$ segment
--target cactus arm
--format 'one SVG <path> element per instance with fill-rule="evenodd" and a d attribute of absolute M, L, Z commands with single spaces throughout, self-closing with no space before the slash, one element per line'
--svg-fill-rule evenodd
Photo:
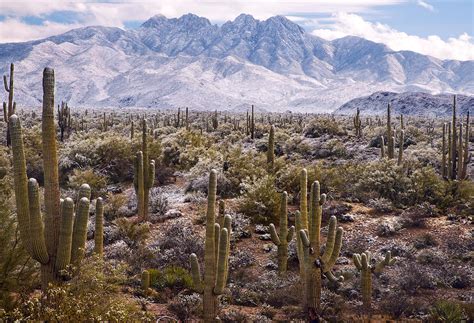
<path fill-rule="evenodd" d="M 292 225 L 288 231 L 287 240 L 288 243 L 292 241 L 295 231 L 295 227 L 293 226 Z"/>
<path fill-rule="evenodd" d="M 353 254 L 353 258 L 352 256 L 353 262 L 355 266 L 359 271 L 362 270 L 361 257 L 359 254 Z"/>
<path fill-rule="evenodd" d="M 335 242 L 331 256 L 326 264 L 324 264 L 324 271 L 326 272 L 332 269 L 332 268 L 336 262 L 339 256 L 342 245 L 342 239 L 343 231 L 342 227 L 338 227 L 336 231 L 336 235 Z"/>
<path fill-rule="evenodd" d="M 76 265 L 80 264 L 85 254 L 85 245 L 87 238 L 87 225 L 89 214 L 89 199 L 82 197 L 78 204 L 74 225 L 72 241 L 71 262 Z"/>
<path fill-rule="evenodd" d="M 149 165 L 148 174 L 147 185 L 147 189 L 149 189 L 153 187 L 155 179 L 155 161 L 153 160 L 151 160 Z"/>
<path fill-rule="evenodd" d="M 308 215 L 307 194 L 307 171 L 306 169 L 302 169 L 300 176 L 300 203 L 301 223 L 302 227 L 299 229 L 308 229 Z"/>
<path fill-rule="evenodd" d="M 271 238 L 273 242 L 276 246 L 280 246 L 281 244 L 281 242 L 279 237 L 276 231 L 276 229 L 274 225 L 272 224 L 270 224 L 269 229 L 270 227 L 270 232 Z"/>
<path fill-rule="evenodd" d="M 369 264 L 368 259 L 366 253 L 362 253 L 361 255 L 361 259 L 362 269 L 365 271 L 367 271 L 369 267 Z"/>
<path fill-rule="evenodd" d="M 221 239 L 220 231 L 221 229 L 219 224 L 215 222 L 214 227 L 214 237 L 215 253 L 215 257 L 216 261 L 218 259 L 220 243 L 220 237 Z M 216 265 L 217 267 L 217 262 Z"/>
<path fill-rule="evenodd" d="M 322 259 L 323 263 L 327 263 L 329 260 L 332 254 L 334 247 L 335 243 L 336 229 L 337 220 L 336 220 L 335 216 L 331 216 L 329 223 L 328 234 L 324 253 L 321 259 Z"/>
<path fill-rule="evenodd" d="M 201 293 L 203 292 L 203 283 L 201 279 L 201 276 L 199 263 L 196 254 L 192 253 L 190 256 L 191 274 L 192 274 L 193 284 L 193 289 L 198 292 Z"/>
<path fill-rule="evenodd" d="M 304 247 L 309 248 L 310 246 L 310 241 L 307 234 L 304 230 L 300 230 L 299 233 L 302 243 Z"/>
<path fill-rule="evenodd" d="M 26 171 L 26 162 L 25 157 L 21 123 L 19 117 L 15 115 L 12 115 L 8 124 L 11 136 L 11 143 L 13 166 L 13 171 L 15 195 L 18 223 L 20 231 L 20 236 L 25 249 L 33 256 L 30 239 L 30 220 L 28 194 L 28 181 Z"/>
<path fill-rule="evenodd" d="M 6 75 L 3 75 L 3 80 L 5 91 L 8 92 L 10 91 L 8 87 L 7 80 L 7 79 Z"/>
<path fill-rule="evenodd" d="M 8 116 L 6 102 L 3 102 L 3 109 L 4 121 L 7 122 L 8 122 L 9 117 Z"/>
<path fill-rule="evenodd" d="M 73 230 L 73 225 L 74 203 L 71 198 L 66 198 L 61 204 L 61 224 L 60 231 L 59 240 L 57 248 L 57 255 L 55 265 L 56 270 L 59 271 L 64 269 L 70 264 L 71 258 L 71 254 Z"/>
<path fill-rule="evenodd" d="M 144 270 L 142 273 L 141 278 L 141 283 L 142 289 L 143 291 L 147 291 L 150 287 L 150 275 L 148 270 Z"/>
<path fill-rule="evenodd" d="M 392 265 L 396 262 L 396 258 L 392 258 L 391 256 L 391 252 L 389 251 L 388 251 L 383 259 L 376 264 L 374 271 L 374 273 L 379 274 L 383 271 L 384 267 L 388 265 Z"/>
<path fill-rule="evenodd" d="M 338 282 L 342 282 L 344 281 L 344 277 L 342 276 L 340 276 L 336 277 L 333 273 L 332 271 L 329 271 L 325 273 L 325 277 L 329 279 L 328 280 L 335 283 Z"/>
<path fill-rule="evenodd" d="M 79 202 L 82 198 L 86 197 L 89 201 L 91 198 L 91 189 L 89 185 L 87 184 L 82 184 L 80 187 L 78 197 Z"/>
<path fill-rule="evenodd" d="M 222 294 L 226 284 L 225 278 L 227 277 L 226 272 L 228 253 L 229 248 L 228 247 L 229 241 L 227 228 L 223 228 L 220 232 L 219 254 L 217 261 L 217 268 L 216 273 L 217 275 L 216 280 L 216 284 L 214 290 L 214 294 L 218 295 Z"/>
<path fill-rule="evenodd" d="M 101 197 L 99 197 L 96 201 L 95 223 L 94 242 L 94 252 L 100 256 L 101 258 L 103 255 L 103 225 L 104 219 L 103 215 L 104 211 L 103 205 L 103 201 Z"/>
<path fill-rule="evenodd" d="M 38 184 L 36 180 L 32 178 L 28 182 L 29 213 L 30 215 L 30 241 L 32 253 L 32 257 L 36 260 L 42 264 L 47 264 L 49 260 L 49 256 L 46 249 L 46 245 L 44 237 L 44 228 L 40 208 L 40 203 L 38 191 Z"/>

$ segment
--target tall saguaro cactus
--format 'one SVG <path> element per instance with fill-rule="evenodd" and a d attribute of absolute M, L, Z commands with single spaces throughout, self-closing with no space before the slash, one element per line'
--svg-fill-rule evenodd
<path fill-rule="evenodd" d="M 275 128 L 273 124 L 270 128 L 269 138 L 268 142 L 267 159 L 267 169 L 269 173 L 273 173 L 274 171 L 275 151 Z"/>
<path fill-rule="evenodd" d="M 355 133 L 357 137 L 361 137 L 362 135 L 362 122 L 360 116 L 360 111 L 358 107 L 357 110 L 356 114 L 353 119 L 354 129 L 355 127 Z"/>
<path fill-rule="evenodd" d="M 252 105 L 251 108 L 251 112 L 250 127 L 251 139 L 255 139 L 255 126 L 254 109 L 254 105 Z"/>
<path fill-rule="evenodd" d="M 43 110 L 42 133 L 43 151 L 45 215 L 41 216 L 38 188 L 37 181 L 33 178 L 28 181 L 26 173 L 26 164 L 20 119 L 15 115 L 11 115 L 9 125 L 12 143 L 14 182 L 17 213 L 21 239 L 30 255 L 41 264 L 41 273 L 42 286 L 45 290 L 49 283 L 60 281 L 60 271 L 72 262 L 78 265 L 84 254 L 90 194 L 90 188 L 87 184 L 83 184 L 80 189 L 78 206 L 74 217 L 74 202 L 69 197 L 61 201 L 60 196 L 58 172 L 58 163 L 54 122 L 54 70 L 45 67 L 43 74 Z"/>
<path fill-rule="evenodd" d="M 394 151 L 394 134 L 392 130 L 391 121 L 391 107 L 390 102 L 387 107 L 387 143 L 388 157 L 389 159 L 393 159 L 395 154 Z"/>
<path fill-rule="evenodd" d="M 273 242 L 278 248 L 278 264 L 279 274 L 281 275 L 285 274 L 287 270 L 288 250 L 288 243 L 292 241 L 295 230 L 295 227 L 292 225 L 288 231 L 288 217 L 287 204 L 288 196 L 287 192 L 282 192 L 281 196 L 279 214 L 279 235 L 277 232 L 274 224 L 270 224 L 270 230 L 271 238 Z"/>
<path fill-rule="evenodd" d="M 96 201 L 95 222 L 94 243 L 94 253 L 100 256 L 101 258 L 103 255 L 103 233 L 104 213 L 103 202 L 102 198 L 98 197 Z"/>
<path fill-rule="evenodd" d="M 383 270 L 385 266 L 395 264 L 396 259 L 391 257 L 391 253 L 390 251 L 385 255 L 384 259 L 380 260 L 375 266 L 371 264 L 371 255 L 367 250 L 365 253 L 359 254 L 353 254 L 353 261 L 355 266 L 361 273 L 361 289 L 363 301 L 364 308 L 369 312 L 371 308 L 372 284 L 372 274 L 380 274 Z"/>
<path fill-rule="evenodd" d="M 205 260 L 205 266 L 204 279 L 201 279 L 200 268 L 196 254 L 190 254 L 190 260 L 194 287 L 199 293 L 203 293 L 203 316 L 204 322 L 216 322 L 218 301 L 217 296 L 223 293 L 227 281 L 228 271 L 228 259 L 230 251 L 231 219 L 229 215 L 225 215 L 223 229 L 216 221 L 216 202 L 217 180 L 217 171 L 211 170 L 209 179 L 207 212 L 206 219 Z"/>
<path fill-rule="evenodd" d="M 301 238 L 300 234 L 297 234 L 302 230 L 308 231 L 308 211 L 307 188 L 308 183 L 307 176 L 307 169 L 302 169 L 300 176 L 300 209 L 296 216 L 296 229 L 297 249 L 297 253 L 299 262 L 300 272 L 300 280 L 304 281 L 305 266 L 304 255 L 304 249 Z"/>
<path fill-rule="evenodd" d="M 9 119 L 12 115 L 16 113 L 16 102 L 13 101 L 14 89 L 14 65 L 12 62 L 10 65 L 10 71 L 9 82 L 7 82 L 7 77 L 5 74 L 3 77 L 3 81 L 5 90 L 8 94 L 8 103 L 3 102 L 3 108 L 4 120 L 7 125 L 7 146 L 11 146 L 11 140 L 9 126 L 8 128 Z"/>
<path fill-rule="evenodd" d="M 329 223 L 328 234 L 325 249 L 323 254 L 320 253 L 321 242 L 320 237 L 322 214 L 322 206 L 326 199 L 326 194 L 320 194 L 320 184 L 316 180 L 312 185 L 311 190 L 310 207 L 309 230 L 300 230 L 299 233 L 302 243 L 304 251 L 305 271 L 305 281 L 304 285 L 305 295 L 305 309 L 308 313 L 313 311 L 318 312 L 320 307 L 321 291 L 321 281 L 324 276 L 332 281 L 342 281 L 343 277 L 335 277 L 332 271 L 334 265 L 339 255 L 342 244 L 343 229 L 340 227 L 336 229 L 337 223 L 336 217 L 332 216 Z M 301 221 L 301 216 L 295 220 Z"/>
<path fill-rule="evenodd" d="M 139 217 L 142 221 L 146 221 L 148 217 L 149 191 L 153 186 L 155 178 L 155 161 L 153 160 L 149 161 L 148 144 L 148 134 L 146 120 L 142 119 L 142 150 L 137 153 L 134 165 L 134 186 L 138 201 L 138 213 Z"/>
<path fill-rule="evenodd" d="M 60 107 L 58 104 L 58 123 L 60 130 L 60 138 L 61 142 L 64 141 L 64 135 L 65 131 L 70 132 L 71 126 L 71 118 L 70 109 L 67 104 L 67 103 L 62 102 Z"/>

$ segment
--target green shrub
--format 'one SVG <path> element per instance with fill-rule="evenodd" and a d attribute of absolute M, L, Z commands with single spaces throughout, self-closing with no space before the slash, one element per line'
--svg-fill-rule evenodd
<path fill-rule="evenodd" d="M 442 301 L 437 302 L 430 312 L 430 317 L 433 321 L 440 322 L 454 323 L 461 322 L 463 318 L 463 312 L 462 308 L 459 304 L 449 301 L 442 300 Z"/>
<path fill-rule="evenodd" d="M 184 289 L 191 289 L 193 285 L 192 277 L 187 270 L 181 267 L 177 266 L 170 266 L 162 270 L 154 269 L 149 269 L 150 277 L 150 285 L 155 288 L 159 290 L 163 290 L 165 288 L 169 288 L 178 291 Z"/>
<path fill-rule="evenodd" d="M 72 189 L 78 190 L 81 185 L 85 183 L 91 187 L 91 199 L 94 199 L 104 194 L 107 184 L 107 177 L 97 172 L 90 168 L 84 169 L 75 169 L 69 177 L 69 184 Z"/>
<path fill-rule="evenodd" d="M 275 187 L 275 177 L 266 174 L 264 177 L 258 178 L 254 177 L 245 179 L 241 185 L 243 195 L 239 202 L 239 207 L 240 211 L 251 218 L 256 223 L 266 223 L 266 224 L 277 221 L 277 208 L 279 197 Z"/>
<path fill-rule="evenodd" d="M 46 294 L 35 294 L 24 301 L 22 306 L 5 315 L 8 320 L 64 322 L 80 322 L 107 321 L 111 322 L 152 321 L 153 317 L 141 311 L 136 301 L 121 292 L 121 286 L 125 281 L 125 266 L 114 266 L 95 257 L 86 258 L 81 266 L 81 270 L 70 280 L 62 285 L 49 288 Z"/>

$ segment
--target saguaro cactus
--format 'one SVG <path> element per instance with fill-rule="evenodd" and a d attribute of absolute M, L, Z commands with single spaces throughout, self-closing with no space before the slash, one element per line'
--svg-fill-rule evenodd
<path fill-rule="evenodd" d="M 385 143 L 384 138 L 385 137 L 381 136 L 381 159 L 385 158 Z"/>
<path fill-rule="evenodd" d="M 60 196 L 58 172 L 58 163 L 56 145 L 56 137 L 54 123 L 54 71 L 46 67 L 43 73 L 43 107 L 42 136 L 43 150 L 45 215 L 41 215 L 37 181 L 33 178 L 28 181 L 26 173 L 26 164 L 20 119 L 15 115 L 10 116 L 9 125 L 12 143 L 14 182 L 17 213 L 21 239 L 26 249 L 32 257 L 41 264 L 41 272 L 42 286 L 45 290 L 49 283 L 60 281 L 60 272 L 72 261 L 78 264 L 84 253 L 90 193 L 90 188 L 86 183 L 80 187 L 78 207 L 74 218 L 74 202 L 69 197 L 61 201 Z"/>
<path fill-rule="evenodd" d="M 103 256 L 103 231 L 104 213 L 103 202 L 102 198 L 98 197 L 96 201 L 95 222 L 94 243 L 95 241 L 94 248 L 94 253 L 95 253 L 101 257 Z"/>
<path fill-rule="evenodd" d="M 388 157 L 389 159 L 393 159 L 395 154 L 394 151 L 394 134 L 392 130 L 391 123 L 391 107 L 390 102 L 387 107 L 387 137 L 388 143 L 387 141 Z"/>
<path fill-rule="evenodd" d="M 470 163 L 471 159 L 471 155 L 469 152 L 470 132 L 470 126 L 469 111 L 468 111 L 466 119 L 465 128 L 465 135 L 463 153 L 463 160 L 461 172 L 461 179 L 468 179 L 469 175 L 467 170 L 468 168 L 468 164 Z"/>
<path fill-rule="evenodd" d="M 222 294 L 226 284 L 228 273 L 228 259 L 230 251 L 231 219 L 230 215 L 225 216 L 223 229 L 216 221 L 216 201 L 217 179 L 217 172 L 212 170 L 209 177 L 208 198 L 206 221 L 205 259 L 205 266 L 204 279 L 201 278 L 200 269 L 197 257 L 194 253 L 190 255 L 191 268 L 195 291 L 203 294 L 203 316 L 204 322 L 215 322 L 217 315 L 218 295 Z"/>
<path fill-rule="evenodd" d="M 62 102 L 60 107 L 58 104 L 58 125 L 60 129 L 60 138 L 61 142 L 64 141 L 64 133 L 67 132 L 69 133 L 71 128 L 71 120 L 70 109 L 67 104 L 67 103 Z"/>
<path fill-rule="evenodd" d="M 251 108 L 251 114 L 250 125 L 251 139 L 255 139 L 255 126 L 254 109 L 254 105 L 252 105 Z"/>
<path fill-rule="evenodd" d="M 367 250 L 365 253 L 359 254 L 353 254 L 353 261 L 355 266 L 361 273 L 361 289 L 363 301 L 363 305 L 366 310 L 370 312 L 371 306 L 372 284 L 372 273 L 379 275 L 383 270 L 385 266 L 394 264 L 396 260 L 395 258 L 391 258 L 391 254 L 389 250 L 385 256 L 384 259 L 380 260 L 375 266 L 371 264 L 371 255 Z"/>
<path fill-rule="evenodd" d="M 288 244 L 292 239 L 296 228 L 292 225 L 288 231 L 288 221 L 287 202 L 288 196 L 287 192 L 283 192 L 281 196 L 279 214 L 279 234 L 277 233 L 274 223 L 270 224 L 270 230 L 271 238 L 273 242 L 278 248 L 278 264 L 279 274 L 281 275 L 285 274 L 287 270 L 288 248 Z"/>
<path fill-rule="evenodd" d="M 141 285 L 143 292 L 147 293 L 150 287 L 150 274 L 148 270 L 144 270 L 142 273 L 141 278 Z"/>
<path fill-rule="evenodd" d="M 360 111 L 358 107 L 357 110 L 356 114 L 353 119 L 354 129 L 355 127 L 355 133 L 357 137 L 361 137 L 362 135 L 362 122 L 360 118 Z"/>
<path fill-rule="evenodd" d="M 142 121 L 142 151 L 139 151 L 135 159 L 134 168 L 134 186 L 138 201 L 138 213 L 139 217 L 142 221 L 146 221 L 148 217 L 149 191 L 153 186 L 155 178 L 155 161 L 153 160 L 149 161 L 148 148 L 148 141 L 147 137 L 148 135 L 146 121 L 144 118 Z"/>
<path fill-rule="evenodd" d="M 13 101 L 14 89 L 14 65 L 12 62 L 10 65 L 10 69 L 9 84 L 7 84 L 7 77 L 5 74 L 3 77 L 4 86 L 5 90 L 8 94 L 8 103 L 3 102 L 3 108 L 4 120 L 7 125 L 7 136 L 6 138 L 7 142 L 7 146 L 11 145 L 10 131 L 8 125 L 9 119 L 12 115 L 16 113 L 16 102 Z"/>
<path fill-rule="evenodd" d="M 445 123 L 443 124 L 442 137 L 442 148 L 441 155 L 442 153 L 441 169 L 442 177 L 445 178 L 447 177 L 446 158 L 446 138 L 447 124 Z"/>
<path fill-rule="evenodd" d="M 269 173 L 273 173 L 274 171 L 275 152 L 275 128 L 273 124 L 270 128 L 269 138 L 268 142 L 267 159 L 267 169 Z"/>
<path fill-rule="evenodd" d="M 299 232 L 304 250 L 305 268 L 305 310 L 309 313 L 314 311 L 318 313 L 320 307 L 321 289 L 321 281 L 324 276 L 332 281 L 342 281 L 343 277 L 335 277 L 332 271 L 334 265 L 339 255 L 342 244 L 343 229 L 340 227 L 336 229 L 337 223 L 336 217 L 332 216 L 329 223 L 328 234 L 325 249 L 323 254 L 320 253 L 320 236 L 322 213 L 322 206 L 327 198 L 325 194 L 320 195 L 320 185 L 317 180 L 312 184 L 311 191 L 310 208 L 309 231 L 301 230 Z M 295 220 L 301 221 L 301 216 Z"/>
<path fill-rule="evenodd" d="M 398 160 L 397 164 L 400 166 L 401 165 L 403 161 L 403 157 L 404 141 L 404 130 L 401 130 L 400 132 L 399 145 L 399 149 Z"/>
<path fill-rule="evenodd" d="M 307 179 L 307 169 L 302 169 L 300 176 L 300 209 L 296 216 L 296 232 L 298 233 L 302 230 L 308 231 L 308 212 L 307 189 L 308 182 Z M 299 261 L 300 273 L 300 281 L 304 282 L 305 265 L 304 256 L 304 250 L 300 234 L 296 234 L 297 242 L 297 253 Z"/>

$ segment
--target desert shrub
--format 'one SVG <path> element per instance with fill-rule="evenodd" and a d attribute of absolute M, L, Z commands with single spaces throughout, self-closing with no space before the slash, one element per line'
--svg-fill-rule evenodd
<path fill-rule="evenodd" d="M 438 243 L 436 239 L 433 235 L 429 233 L 425 233 L 417 238 L 414 243 L 415 248 L 420 249 L 426 248 L 429 247 L 433 247 L 438 245 Z"/>
<path fill-rule="evenodd" d="M 249 315 L 242 311 L 234 310 L 230 310 L 220 315 L 222 322 L 230 322 L 228 323 L 237 322 L 247 322 L 250 320 Z"/>
<path fill-rule="evenodd" d="M 188 321 L 194 317 L 192 316 L 199 316 L 201 309 L 201 299 L 199 294 L 195 293 L 189 295 L 183 294 L 179 295 L 169 302 L 167 306 L 168 310 L 177 316 L 180 321 L 184 322 Z"/>
<path fill-rule="evenodd" d="M 155 288 L 159 290 L 163 290 L 165 288 L 169 288 L 177 291 L 181 290 L 185 288 L 189 289 L 192 288 L 193 284 L 192 278 L 189 272 L 185 269 L 181 267 L 175 266 L 171 266 L 165 268 L 161 270 L 155 269 L 149 269 L 150 277 L 150 285 Z"/>
<path fill-rule="evenodd" d="M 20 234 L 18 229 L 16 216 L 12 213 L 13 208 L 10 202 L 13 194 L 11 179 L 8 175 L 0 179 L 0 308 L 9 311 L 16 306 L 16 301 L 15 294 L 21 290 L 28 290 L 34 287 L 37 282 L 36 269 L 32 260 L 20 242 Z M 0 312 L 0 322 L 3 316 Z"/>
<path fill-rule="evenodd" d="M 248 251 L 244 250 L 240 250 L 238 251 L 237 251 L 229 257 L 229 272 L 231 273 L 239 269 L 249 267 L 255 264 L 255 257 Z"/>
<path fill-rule="evenodd" d="M 57 322 L 68 321 L 72 322 L 97 321 L 123 322 L 128 321 L 152 321 L 151 317 L 140 311 L 138 304 L 121 292 L 120 287 L 125 281 L 125 268 L 121 266 L 113 266 L 96 258 L 88 258 L 82 263 L 80 271 L 70 280 L 58 287 L 52 287 L 44 294 L 36 294 L 24 301 L 22 306 L 17 309 L 10 318 L 18 320 L 51 321 Z"/>
<path fill-rule="evenodd" d="M 340 124 L 335 120 L 331 118 L 325 117 L 316 117 L 310 121 L 308 125 L 305 127 L 304 132 L 305 137 L 314 138 L 320 137 L 325 134 L 340 136 L 347 133 L 341 128 Z"/>
<path fill-rule="evenodd" d="M 42 145 L 41 128 L 37 125 L 31 128 L 23 127 L 23 138 L 25 150 L 25 158 L 27 166 L 27 176 L 37 179 L 39 183 L 43 183 L 43 168 L 42 149 Z"/>
<path fill-rule="evenodd" d="M 105 205 L 105 216 L 107 220 L 112 220 L 116 219 L 119 215 L 120 213 L 120 209 L 124 207 L 126 205 L 127 201 L 127 197 L 124 193 L 115 194 L 111 192 L 109 192 L 108 194 L 107 192 L 107 197 Z"/>
<path fill-rule="evenodd" d="M 383 198 L 377 198 L 373 199 L 370 199 L 367 204 L 368 206 L 381 213 L 387 213 L 391 212 L 395 209 L 394 208 L 391 201 L 387 199 Z"/>
<path fill-rule="evenodd" d="M 162 216 L 164 216 L 167 211 L 168 211 L 169 207 L 169 202 L 166 196 L 161 190 L 162 189 L 158 188 L 155 187 L 150 190 L 149 205 L 150 203 L 150 210 L 153 215 Z"/>
<path fill-rule="evenodd" d="M 74 169 L 73 173 L 69 177 L 69 183 L 70 187 L 76 190 L 84 183 L 88 184 L 91 188 L 91 199 L 97 198 L 102 195 L 105 191 L 107 183 L 107 177 L 97 172 L 90 168 L 84 169 Z"/>
<path fill-rule="evenodd" d="M 424 305 L 417 302 L 415 298 L 410 298 L 408 295 L 401 291 L 397 293 L 391 293 L 386 296 L 382 298 L 380 305 L 380 309 L 385 313 L 389 314 L 392 318 L 396 319 L 418 313 L 419 311 L 424 309 Z"/>
<path fill-rule="evenodd" d="M 150 263 L 151 267 L 160 269 L 170 266 L 177 266 L 187 268 L 189 268 L 189 254 L 194 253 L 201 257 L 203 256 L 203 243 L 194 230 L 190 220 L 186 219 L 179 219 L 168 227 L 153 241 L 150 244 L 150 248 L 157 250 L 154 257 Z"/>
<path fill-rule="evenodd" d="M 453 323 L 462 321 L 464 317 L 462 307 L 458 304 L 451 301 L 442 300 L 438 301 L 430 311 L 430 317 L 433 321 L 440 322 L 446 322 Z"/>
<path fill-rule="evenodd" d="M 426 289 L 433 289 L 436 287 L 435 283 L 435 279 L 430 271 L 419 266 L 419 265 L 411 266 L 409 270 L 404 271 L 405 274 L 400 278 L 400 288 L 408 294 L 412 295 L 417 293 L 421 290 Z"/>
<path fill-rule="evenodd" d="M 250 217 L 255 223 L 263 223 L 267 224 L 277 220 L 276 213 L 279 200 L 279 197 L 274 185 L 275 180 L 273 176 L 267 175 L 260 178 L 246 178 L 241 185 L 243 195 L 239 202 L 239 211 Z"/>
<path fill-rule="evenodd" d="M 114 221 L 114 223 L 117 227 L 119 231 L 119 235 L 122 240 L 126 242 L 129 247 L 133 249 L 137 248 L 143 245 L 148 238 L 150 234 L 150 228 L 149 223 L 136 223 L 132 221 L 125 218 L 119 218 Z"/>

